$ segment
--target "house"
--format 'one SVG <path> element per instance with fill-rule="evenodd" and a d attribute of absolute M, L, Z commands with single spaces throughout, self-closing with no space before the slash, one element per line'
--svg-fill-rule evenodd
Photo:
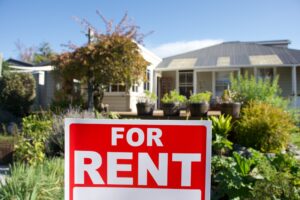
<path fill-rule="evenodd" d="M 109 111 L 136 111 L 136 104 L 139 98 L 143 96 L 145 90 L 153 91 L 153 81 L 154 70 L 157 65 L 161 62 L 161 59 L 145 48 L 143 46 L 139 45 L 140 50 L 143 57 L 150 63 L 147 69 L 146 75 L 147 79 L 146 81 L 133 84 L 130 88 L 126 89 L 126 86 L 121 84 L 110 85 L 108 90 L 104 94 L 103 103 L 109 105 Z M 55 78 L 53 71 L 54 67 L 48 63 L 44 63 L 37 65 L 13 59 L 8 59 L 7 61 L 11 69 L 17 72 L 25 73 L 29 73 L 33 74 L 37 84 L 36 92 L 37 96 L 34 106 L 36 108 L 43 108 L 45 109 L 49 107 L 54 97 L 55 91 L 60 89 L 60 84 Z M 81 94 L 86 94 L 86 92 L 82 90 Z M 74 80 L 76 84 L 79 81 Z"/>
<path fill-rule="evenodd" d="M 154 79 L 154 71 L 157 66 L 161 61 L 161 58 L 160 58 L 150 51 L 144 47 L 140 45 L 138 45 L 141 51 L 141 55 L 143 56 L 145 60 L 149 62 L 150 64 L 147 68 L 146 75 L 147 79 L 143 82 L 138 83 L 134 84 L 129 89 L 128 91 L 125 91 L 125 86 L 123 85 L 112 85 L 109 87 L 109 91 L 105 92 L 103 100 L 103 103 L 109 105 L 109 110 L 112 111 L 127 111 L 136 112 L 136 104 L 139 98 L 143 96 L 145 90 L 152 91 L 154 91 L 154 85 L 153 87 Z"/>
<path fill-rule="evenodd" d="M 38 65 L 10 58 L 7 61 L 11 70 L 20 73 L 31 73 L 35 79 L 36 83 L 36 97 L 35 101 L 33 105 L 33 108 L 37 109 L 44 108 L 48 108 L 51 104 L 52 101 L 54 97 L 54 94 L 56 90 L 59 83 L 56 82 L 53 71 L 54 67 L 50 65 L 50 63 L 49 62 L 41 63 Z"/>
<path fill-rule="evenodd" d="M 230 83 L 230 74 L 233 73 L 234 75 L 247 73 L 258 78 L 272 78 L 276 75 L 279 75 L 279 85 L 282 90 L 283 97 L 293 97 L 296 106 L 300 106 L 300 50 L 291 49 L 287 46 L 290 44 L 290 40 L 275 40 L 273 41 L 249 42 L 226 42 L 205 48 L 173 56 L 164 58 L 155 70 L 154 81 L 154 88 L 159 100 L 163 94 L 171 90 L 175 89 L 187 97 L 192 93 L 211 91 L 214 98 L 222 95 L 223 90 L 227 88 Z"/>

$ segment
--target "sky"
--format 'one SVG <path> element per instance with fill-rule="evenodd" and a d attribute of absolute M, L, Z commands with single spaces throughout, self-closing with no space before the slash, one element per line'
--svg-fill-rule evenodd
<path fill-rule="evenodd" d="M 126 12 L 135 23 L 141 27 L 141 33 L 147 33 L 153 31 L 153 33 L 144 39 L 144 46 L 161 57 L 165 57 L 197 49 L 227 41 L 252 41 L 288 39 L 292 42 L 290 48 L 300 49 L 300 0 L 0 0 L 0 51 L 6 58 L 18 58 L 18 52 L 15 43 L 19 41 L 28 47 L 36 47 L 43 42 L 49 42 L 52 48 L 57 52 L 63 52 L 62 44 L 66 44 L 70 41 L 78 45 L 84 44 L 87 39 L 84 34 L 82 26 L 73 17 L 85 18 L 94 26 L 102 30 L 104 29 L 103 24 L 96 13 L 97 9 L 107 18 L 118 22 Z"/>

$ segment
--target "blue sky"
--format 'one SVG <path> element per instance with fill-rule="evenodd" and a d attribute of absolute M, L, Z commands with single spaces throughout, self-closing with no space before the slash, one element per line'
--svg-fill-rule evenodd
<path fill-rule="evenodd" d="M 61 44 L 66 44 L 69 40 L 79 45 L 84 43 L 86 39 L 82 32 L 82 28 L 72 17 L 86 18 L 95 26 L 101 29 L 103 25 L 94 11 L 99 10 L 108 18 L 119 20 L 127 10 L 129 15 L 141 28 L 141 32 L 155 31 L 152 35 L 145 38 L 144 45 L 162 57 L 202 47 L 224 41 L 251 41 L 281 39 L 288 39 L 292 41 L 291 48 L 300 49 L 300 0 L 294 0 L 181 0 L 25 0 L 0 0 L 0 50 L 6 58 L 17 57 L 15 42 L 19 40 L 27 46 L 37 46 L 44 41 L 49 42 L 55 51 L 61 52 Z"/>

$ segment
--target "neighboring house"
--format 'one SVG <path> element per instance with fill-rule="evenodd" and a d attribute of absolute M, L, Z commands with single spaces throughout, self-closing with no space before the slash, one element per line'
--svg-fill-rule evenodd
<path fill-rule="evenodd" d="M 9 58 L 7 61 L 11 70 L 20 73 L 30 73 L 34 76 L 36 83 L 36 98 L 33 107 L 35 108 L 33 109 L 38 109 L 42 108 L 44 109 L 49 107 L 54 97 L 54 94 L 58 84 L 54 77 L 53 71 L 54 67 L 49 64 L 51 63 L 42 63 L 38 65 Z"/>
<path fill-rule="evenodd" d="M 161 62 L 161 59 L 145 48 L 139 45 L 140 50 L 142 55 L 150 64 L 147 68 L 146 74 L 147 80 L 145 82 L 139 81 L 141 82 L 135 84 L 130 88 L 126 89 L 126 86 L 120 84 L 112 85 L 110 86 L 108 91 L 104 93 L 103 103 L 109 105 L 109 111 L 136 111 L 136 104 L 139 98 L 143 96 L 145 90 L 153 91 L 153 81 L 154 70 L 157 65 Z M 29 73 L 33 74 L 37 84 L 37 97 L 33 107 L 38 108 L 46 108 L 50 106 L 53 99 L 55 91 L 60 88 L 60 84 L 55 80 L 53 72 L 54 67 L 49 65 L 49 63 L 39 64 L 41 65 L 36 65 L 13 59 L 6 60 L 12 69 L 16 71 L 16 72 Z"/>
<path fill-rule="evenodd" d="M 279 85 L 282 90 L 283 97 L 294 97 L 296 106 L 300 106 L 300 50 L 287 48 L 291 41 L 285 40 L 276 40 L 274 41 L 250 42 L 225 42 L 217 45 L 178 55 L 165 58 L 158 66 L 155 71 L 154 80 L 154 87 L 155 91 L 158 95 L 159 100 L 165 92 L 175 89 L 185 96 L 189 96 L 191 93 L 195 93 L 209 91 L 213 92 L 213 98 L 222 95 L 223 90 L 227 88 L 230 83 L 230 74 L 245 74 L 247 71 L 249 75 L 253 75 L 258 78 L 272 78 L 276 75 L 279 75 Z"/>

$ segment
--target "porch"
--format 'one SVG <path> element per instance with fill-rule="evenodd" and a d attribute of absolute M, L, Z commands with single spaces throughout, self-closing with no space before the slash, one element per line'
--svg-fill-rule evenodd
<path fill-rule="evenodd" d="M 252 66 L 224 67 L 196 68 L 184 70 L 176 69 L 156 70 L 154 76 L 154 91 L 158 97 L 158 108 L 160 108 L 160 100 L 164 94 L 174 89 L 178 91 L 179 93 L 188 97 L 192 94 L 201 92 L 210 91 L 213 93 L 212 98 L 215 99 L 221 96 L 224 90 L 227 89 L 230 83 L 230 74 L 236 76 L 240 74 L 244 75 L 246 73 L 253 75 L 257 78 L 273 78 L 279 75 L 279 80 L 278 84 L 281 89 L 283 97 L 292 99 L 292 104 L 291 106 L 300 108 L 300 67 L 295 65 L 291 66 L 286 66 L 280 65 L 278 66 L 258 66 L 254 67 Z"/>

